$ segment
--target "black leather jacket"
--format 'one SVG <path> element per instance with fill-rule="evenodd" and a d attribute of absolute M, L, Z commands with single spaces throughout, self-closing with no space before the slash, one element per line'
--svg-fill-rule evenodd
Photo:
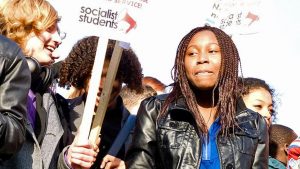
<path fill-rule="evenodd" d="M 31 79 L 31 75 L 26 61 L 20 49 L 17 44 L 12 41 L 1 35 L 0 36 L 0 164 L 1 166 L 1 161 L 7 159 L 20 150 L 21 147 L 25 139 L 25 124 L 27 99 L 27 95 L 30 87 Z"/>
<path fill-rule="evenodd" d="M 162 120 L 157 121 L 157 113 L 161 110 L 161 106 L 167 95 L 161 95 L 152 97 L 142 102 L 138 114 L 132 144 L 126 156 L 126 165 L 128 169 L 156 168 L 165 169 L 199 169 L 201 157 L 202 140 L 200 138 L 201 132 L 197 132 L 195 122 L 185 103 L 184 99 L 180 99 L 170 105 L 168 112 L 168 116 Z M 268 167 L 268 135 L 266 122 L 259 114 L 247 109 L 240 98 L 237 108 L 236 120 L 240 128 L 236 127 L 234 131 L 230 133 L 228 137 L 224 137 L 219 133 L 217 137 L 217 144 L 219 156 L 221 163 L 221 168 L 227 169 L 238 168 L 243 169 L 252 168 L 263 169 Z"/>

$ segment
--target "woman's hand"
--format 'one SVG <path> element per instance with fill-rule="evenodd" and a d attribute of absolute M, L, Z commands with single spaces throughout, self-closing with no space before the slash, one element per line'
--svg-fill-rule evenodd
<path fill-rule="evenodd" d="M 102 169 L 124 169 L 126 168 L 125 165 L 124 161 L 120 159 L 110 155 L 106 155 L 103 159 L 101 164 L 100 167 Z"/>
<path fill-rule="evenodd" d="M 80 143 L 78 141 L 78 133 L 73 142 L 69 148 L 67 152 L 67 161 L 72 168 L 77 169 L 75 168 L 80 168 L 87 169 L 91 167 L 96 160 L 96 157 L 99 151 L 99 149 L 97 145 L 96 144 L 92 144 L 89 140 L 84 141 Z M 99 145 L 98 143 L 100 142 L 96 143 Z"/>

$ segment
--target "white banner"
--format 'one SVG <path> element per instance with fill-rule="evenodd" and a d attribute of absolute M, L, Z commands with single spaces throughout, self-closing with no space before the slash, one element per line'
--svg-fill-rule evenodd
<path fill-rule="evenodd" d="M 252 1 L 246 0 L 215 0 L 212 4 L 212 8 L 209 16 L 206 20 L 206 24 L 217 27 L 223 30 L 227 33 L 231 35 L 251 34 L 258 33 L 260 28 L 259 27 L 261 12 L 260 8 L 261 4 L 261 0 L 250 0 Z"/>
<path fill-rule="evenodd" d="M 143 10 L 147 7 L 149 1 L 145 0 L 74 0 L 70 1 L 59 1 L 69 6 L 71 2 L 73 7 L 68 8 L 68 11 L 65 11 L 62 19 L 67 20 L 69 24 L 77 30 L 81 30 L 80 34 L 98 35 L 98 36 L 121 41 L 129 42 L 132 36 L 136 31 L 139 25 L 139 21 L 141 18 Z"/>

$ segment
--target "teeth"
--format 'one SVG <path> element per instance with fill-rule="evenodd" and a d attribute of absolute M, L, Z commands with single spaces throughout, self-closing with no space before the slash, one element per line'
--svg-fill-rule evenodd
<path fill-rule="evenodd" d="M 209 74 L 209 72 L 200 72 L 196 73 L 196 75 L 207 74 Z"/>
<path fill-rule="evenodd" d="M 54 51 L 54 48 L 50 47 L 47 47 L 48 50 L 52 52 Z"/>

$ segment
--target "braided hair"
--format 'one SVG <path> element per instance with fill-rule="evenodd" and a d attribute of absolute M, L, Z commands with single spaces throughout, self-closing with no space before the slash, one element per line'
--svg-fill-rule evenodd
<path fill-rule="evenodd" d="M 167 115 L 167 111 L 168 105 L 172 102 L 176 100 L 180 97 L 184 98 L 187 104 L 188 108 L 192 113 L 195 119 L 198 129 L 204 133 L 208 133 L 208 128 L 203 117 L 200 112 L 197 106 L 197 101 L 196 96 L 190 83 L 187 77 L 185 68 L 184 61 L 188 45 L 194 35 L 201 31 L 207 30 L 213 32 L 217 39 L 221 52 L 221 67 L 218 79 L 213 90 L 212 101 L 216 95 L 217 104 L 217 111 L 220 118 L 221 128 L 222 133 L 228 133 L 230 127 L 234 127 L 236 123 L 235 120 L 236 105 L 238 96 L 238 92 L 236 91 L 238 84 L 238 69 L 240 62 L 239 54 L 235 45 L 231 38 L 226 33 L 219 29 L 214 27 L 206 26 L 195 28 L 188 33 L 181 41 L 178 47 L 175 61 L 174 65 L 172 69 L 172 78 L 174 81 L 174 85 L 173 89 L 167 98 L 158 117 L 158 118 L 162 118 Z"/>

